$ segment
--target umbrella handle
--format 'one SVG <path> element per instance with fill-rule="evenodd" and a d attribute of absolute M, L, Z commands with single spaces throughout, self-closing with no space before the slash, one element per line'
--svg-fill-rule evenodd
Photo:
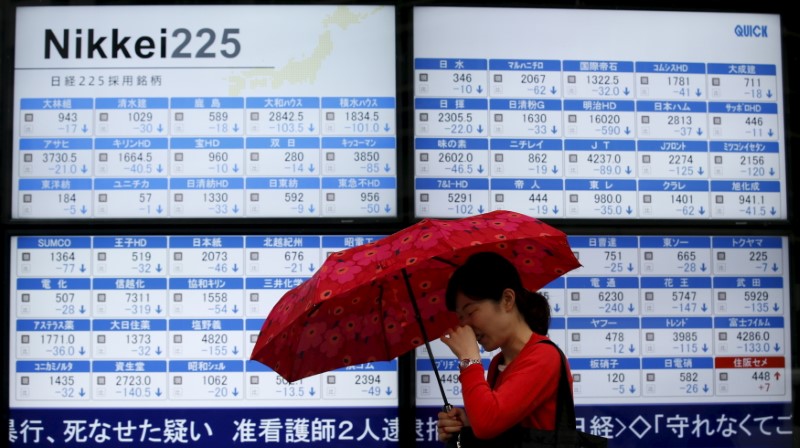
<path fill-rule="evenodd" d="M 452 404 L 448 403 L 444 405 L 443 404 L 442 411 L 446 413 L 452 410 L 454 407 Z"/>

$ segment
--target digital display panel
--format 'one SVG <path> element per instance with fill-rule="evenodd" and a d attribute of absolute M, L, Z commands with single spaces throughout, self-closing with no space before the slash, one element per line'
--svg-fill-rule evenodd
<path fill-rule="evenodd" d="M 196 442 L 201 446 L 229 446 L 229 442 L 313 442 L 358 440 L 366 446 L 382 447 L 397 441 L 398 360 L 362 364 L 317 375 L 289 383 L 263 364 L 248 359 L 266 316 L 284 293 L 310 277 L 330 253 L 380 238 L 367 235 L 333 236 L 294 236 L 284 235 L 228 236 L 199 235 L 195 236 L 16 236 L 11 240 L 10 401 L 12 429 L 23 444 L 52 437 L 57 443 L 76 443 L 92 422 L 116 426 L 120 419 L 143 424 L 156 407 L 165 415 L 161 422 L 149 420 L 155 425 L 183 418 L 184 412 L 199 416 Z M 76 433 L 64 432 L 63 427 L 72 425 Z M 109 430 L 110 437 L 120 437 L 120 433 Z M 86 416 L 73 421 L 71 415 Z"/>
<path fill-rule="evenodd" d="M 779 15 L 756 14 L 488 8 L 418 7 L 414 9 L 414 129 L 415 211 L 416 217 L 461 217 L 498 209 L 510 209 L 543 218 L 726 220 L 784 220 L 787 213 L 783 88 Z"/>
<path fill-rule="evenodd" d="M 782 237 L 752 236 L 587 236 L 569 236 L 570 245 L 583 266 L 544 287 L 541 292 L 548 297 L 552 315 L 549 336 L 569 358 L 579 428 L 602 435 L 626 446 L 722 446 L 721 440 L 736 440 L 736 445 L 791 446 L 791 324 L 788 238 Z M 416 398 L 419 406 L 428 406 L 433 420 L 443 401 L 424 347 L 417 349 Z M 436 341 L 431 345 L 449 402 L 462 405 L 458 361 L 443 343 Z M 675 431 L 675 424 L 684 420 L 715 422 L 702 433 Z M 721 407 L 748 431 L 729 432 L 718 426 Z M 495 352 L 482 352 L 485 369 Z M 769 429 L 749 421 L 770 421 Z"/>
<path fill-rule="evenodd" d="M 17 7 L 13 128 L 12 218 L 37 219 L 244 217 L 291 218 L 347 217 L 397 217 L 397 167 L 395 15 L 392 6 L 191 6 Z"/>

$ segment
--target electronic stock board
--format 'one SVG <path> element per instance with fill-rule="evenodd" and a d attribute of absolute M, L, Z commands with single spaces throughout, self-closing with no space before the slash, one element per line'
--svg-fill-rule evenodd
<path fill-rule="evenodd" d="M 570 236 L 570 243 L 584 266 L 544 288 L 553 312 L 550 335 L 570 359 L 579 426 L 625 446 L 658 446 L 791 445 L 791 405 L 789 313 L 788 238 L 775 237 L 703 234 L 703 224 L 715 221 L 779 221 L 788 219 L 780 20 L 778 15 L 715 13 L 487 8 L 415 7 L 414 12 L 414 216 L 455 218 L 505 208 L 545 219 L 586 220 L 627 232 L 623 235 Z M 417 350 L 417 403 L 429 407 L 429 425 L 441 401 L 430 364 L 422 348 Z M 677 220 L 696 223 L 693 236 L 640 236 L 634 220 Z M 432 346 L 449 397 L 460 404 L 457 361 L 442 343 Z M 494 353 L 485 353 L 485 367 Z"/>
<path fill-rule="evenodd" d="M 152 7 L 55 7 L 18 8 L 14 95 L 14 131 L 12 217 L 25 219 L 255 217 L 278 218 L 358 217 L 377 218 L 396 217 L 396 101 L 394 7 L 207 6 L 203 7 L 156 6 Z"/>
<path fill-rule="evenodd" d="M 780 22 L 778 15 L 664 12 L 525 9 L 421 8 L 414 9 L 414 120 L 415 212 L 418 217 L 460 217 L 497 209 L 511 209 L 542 218 L 601 219 L 776 220 L 787 219 Z"/>

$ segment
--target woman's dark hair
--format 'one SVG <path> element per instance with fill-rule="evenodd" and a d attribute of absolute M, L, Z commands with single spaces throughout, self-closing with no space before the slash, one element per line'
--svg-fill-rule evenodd
<path fill-rule="evenodd" d="M 498 303 L 501 299 L 503 291 L 508 288 L 515 292 L 517 306 L 531 330 L 540 335 L 546 335 L 549 329 L 550 319 L 550 307 L 546 298 L 541 293 L 529 291 L 523 287 L 519 273 L 512 263 L 502 256 L 492 252 L 481 252 L 473 255 L 461 266 L 456 269 L 449 281 L 446 293 L 446 306 L 448 310 L 455 311 L 457 293 L 461 293 L 473 300 L 491 300 Z"/>

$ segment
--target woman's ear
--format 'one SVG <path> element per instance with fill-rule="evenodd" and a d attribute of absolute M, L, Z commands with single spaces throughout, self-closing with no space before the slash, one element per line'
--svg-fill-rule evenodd
<path fill-rule="evenodd" d="M 509 311 L 513 310 L 515 306 L 516 296 L 514 290 L 510 288 L 507 288 L 503 290 L 501 298 L 501 303 L 504 310 Z"/>

